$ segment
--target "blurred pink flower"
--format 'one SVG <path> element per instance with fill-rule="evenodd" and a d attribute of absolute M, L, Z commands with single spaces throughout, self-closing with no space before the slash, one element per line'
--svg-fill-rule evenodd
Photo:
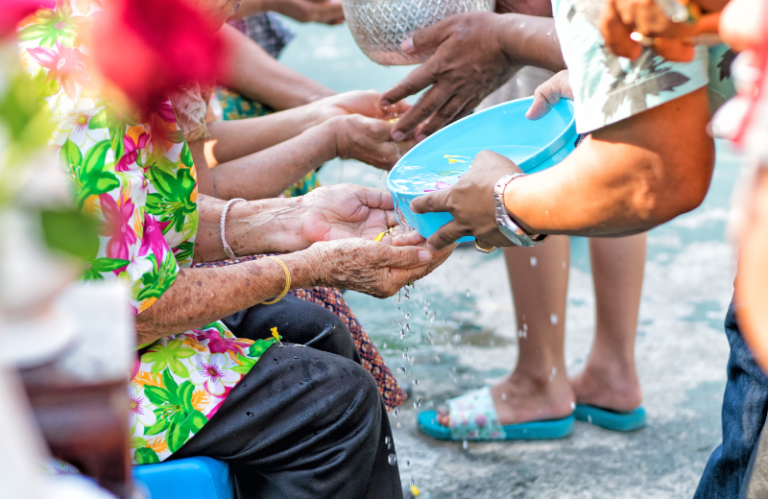
<path fill-rule="evenodd" d="M 77 83 L 86 88 L 92 84 L 85 68 L 85 59 L 83 55 L 79 50 L 63 46 L 58 40 L 53 48 L 36 47 L 28 49 L 28 53 L 42 66 L 49 69 L 46 80 L 57 79 L 71 100 L 76 97 Z"/>
<path fill-rule="evenodd" d="M 40 8 L 45 8 L 52 9 L 55 5 L 55 0 L 2 0 L 2 15 L 0 15 L 0 37 L 4 37 L 15 33 L 17 25 L 20 21 Z"/>

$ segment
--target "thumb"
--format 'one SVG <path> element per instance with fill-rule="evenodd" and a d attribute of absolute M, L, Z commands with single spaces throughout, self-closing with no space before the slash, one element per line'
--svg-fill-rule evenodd
<path fill-rule="evenodd" d="M 436 49 L 437 47 L 451 35 L 451 30 L 444 28 L 446 20 L 421 29 L 413 33 L 405 40 L 401 43 L 401 50 L 407 54 L 413 55 Z"/>
<path fill-rule="evenodd" d="M 382 261 L 382 265 L 400 269 L 410 269 L 420 267 L 425 265 L 431 261 L 433 257 L 431 252 L 427 249 L 413 246 L 400 247 L 386 246 L 386 252 L 383 256 Z"/>
<path fill-rule="evenodd" d="M 526 113 L 526 117 L 531 120 L 538 120 L 549 112 L 553 106 L 559 102 L 564 97 L 573 99 L 572 91 L 568 79 L 568 75 L 567 71 L 562 71 L 557 74 L 536 88 L 533 101 L 530 108 Z"/>
<path fill-rule="evenodd" d="M 415 213 L 421 214 L 431 212 L 445 212 L 449 211 L 447 207 L 448 190 L 444 190 L 425 194 L 416 198 L 411 201 L 411 210 Z"/>

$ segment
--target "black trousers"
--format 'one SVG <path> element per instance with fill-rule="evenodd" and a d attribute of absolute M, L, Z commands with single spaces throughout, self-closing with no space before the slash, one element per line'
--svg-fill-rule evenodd
<path fill-rule="evenodd" d="M 172 459 L 195 456 L 207 456 L 228 462 L 235 478 L 239 499 L 358 499 L 402 499 L 402 492 L 397 464 L 389 464 L 388 456 L 395 451 L 388 417 L 373 377 L 363 368 L 348 329 L 333 313 L 315 304 L 289 296 L 277 304 L 269 306 L 258 305 L 223 320 L 236 336 L 254 339 L 270 337 L 270 328 L 277 327 L 285 346 L 271 346 L 255 366 L 235 387 L 209 423 L 173 455 Z"/>

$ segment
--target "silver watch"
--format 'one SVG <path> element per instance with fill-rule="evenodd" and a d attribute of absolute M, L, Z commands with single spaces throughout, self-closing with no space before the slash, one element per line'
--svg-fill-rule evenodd
<path fill-rule="evenodd" d="M 539 245 L 546 239 L 547 235 L 534 235 L 530 236 L 521 229 L 512 219 L 509 215 L 504 202 L 504 191 L 508 184 L 516 178 L 525 175 L 522 173 L 514 173 L 503 176 L 496 184 L 494 190 L 495 216 L 496 222 L 499 229 L 515 246 L 532 247 Z"/>

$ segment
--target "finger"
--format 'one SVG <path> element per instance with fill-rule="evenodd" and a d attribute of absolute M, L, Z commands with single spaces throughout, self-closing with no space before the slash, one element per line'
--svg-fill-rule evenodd
<path fill-rule="evenodd" d="M 398 221 L 397 214 L 393 209 L 391 210 L 387 210 L 385 211 L 386 223 L 388 227 L 394 227 L 398 225 Z"/>
<path fill-rule="evenodd" d="M 401 49 L 406 53 L 412 55 L 429 51 L 435 49 L 448 38 L 452 35 L 453 31 L 448 26 L 453 22 L 447 19 L 442 21 L 421 29 L 415 32 L 401 44 Z"/>
<path fill-rule="evenodd" d="M 360 191 L 361 202 L 370 208 L 374 209 L 393 210 L 394 206 L 392 195 L 388 191 L 381 189 L 366 187 L 358 187 Z"/>
<path fill-rule="evenodd" d="M 695 51 L 693 46 L 677 39 L 657 38 L 653 48 L 656 53 L 669 61 L 676 62 L 689 62 L 693 59 Z"/>
<path fill-rule="evenodd" d="M 460 238 L 471 234 L 470 229 L 462 229 L 456 220 L 453 220 L 443 226 L 428 238 L 426 247 L 439 251 L 454 243 Z"/>
<path fill-rule="evenodd" d="M 642 47 L 637 43 L 631 40 L 630 35 L 632 30 L 628 26 L 623 23 L 611 2 L 610 4 L 606 4 L 602 12 L 598 25 L 599 29 L 605 40 L 607 46 L 611 52 L 618 56 L 626 57 L 632 60 L 637 59 L 642 52 Z"/>
<path fill-rule="evenodd" d="M 418 129 L 416 133 L 416 139 L 418 143 L 447 124 L 453 121 L 465 107 L 466 101 L 457 95 L 454 95 L 442 106 L 426 121 Z"/>
<path fill-rule="evenodd" d="M 442 85 L 438 82 L 424 94 L 420 98 L 418 102 L 395 123 L 392 133 L 392 138 L 398 142 L 411 135 L 414 129 L 425 120 L 431 116 L 435 111 L 443 106 L 451 97 L 450 92 Z"/>
<path fill-rule="evenodd" d="M 382 241 L 392 246 L 398 247 L 407 246 L 424 246 L 426 239 L 414 230 L 385 238 Z"/>
<path fill-rule="evenodd" d="M 383 254 L 381 260 L 381 265 L 392 267 L 398 269 L 411 269 L 424 266 L 434 259 L 432 253 L 427 249 L 414 246 L 397 247 L 391 246 L 387 246 Z"/>
<path fill-rule="evenodd" d="M 391 106 L 392 104 L 400 101 L 407 97 L 417 93 L 435 82 L 434 72 L 432 68 L 433 64 L 429 61 L 426 62 L 412 71 L 402 80 L 393 87 L 388 90 L 381 96 L 380 105 L 384 108 Z"/>
<path fill-rule="evenodd" d="M 420 214 L 432 212 L 444 212 L 448 211 L 447 204 L 448 194 L 449 190 L 428 193 L 413 199 L 410 205 L 411 210 L 415 213 Z"/>

